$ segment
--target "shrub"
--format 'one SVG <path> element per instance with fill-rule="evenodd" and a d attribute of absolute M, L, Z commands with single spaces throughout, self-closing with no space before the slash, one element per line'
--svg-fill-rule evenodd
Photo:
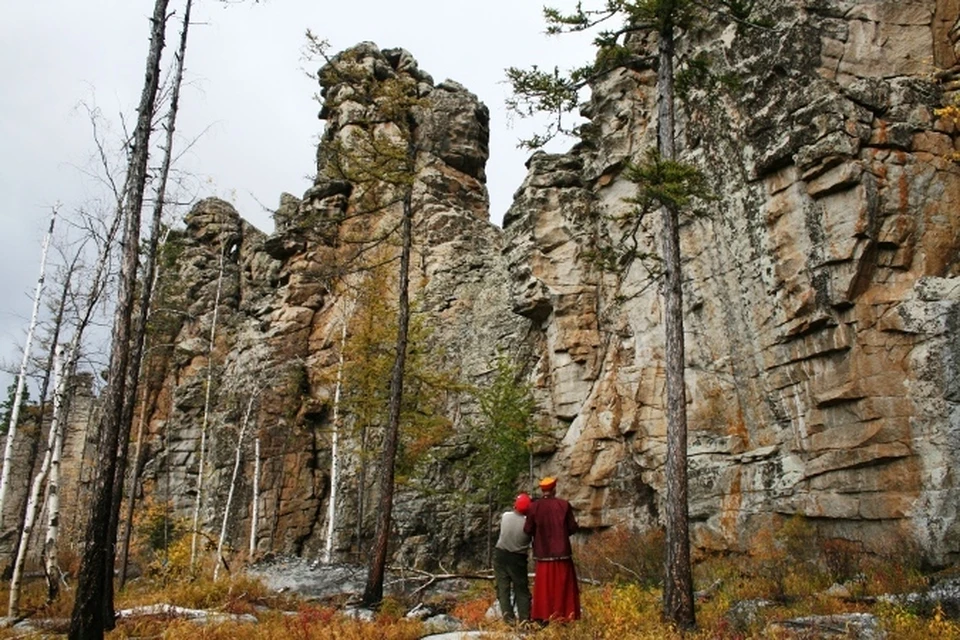
<path fill-rule="evenodd" d="M 798 595 L 818 590 L 824 586 L 815 562 L 816 546 L 810 543 L 816 538 L 812 526 L 801 515 L 795 515 L 780 524 L 762 528 L 751 542 L 751 572 L 761 581 L 763 590 L 755 595 L 781 601 L 787 600 L 788 595 Z"/>
<path fill-rule="evenodd" d="M 839 538 L 832 538 L 821 541 L 820 546 L 821 558 L 830 580 L 837 583 L 843 583 L 859 577 L 862 569 L 863 553 L 862 545 L 857 542 Z"/>
<path fill-rule="evenodd" d="M 187 535 L 189 527 L 187 520 L 174 518 L 170 515 L 171 509 L 169 504 L 147 500 L 135 513 L 131 550 L 132 561 L 145 568 L 145 573 L 150 576 L 165 578 L 181 578 L 190 574 L 190 558 L 191 536 Z"/>
<path fill-rule="evenodd" d="M 483 597 L 481 598 L 474 598 L 462 601 L 455 605 L 451 614 L 454 617 L 462 621 L 464 625 L 470 628 L 476 628 L 482 625 L 486 619 L 486 613 L 493 603 L 493 597 Z"/>
<path fill-rule="evenodd" d="M 583 578 L 604 583 L 633 583 L 645 586 L 654 586 L 661 583 L 665 558 L 665 534 L 661 528 L 652 529 L 642 533 L 625 526 L 615 526 L 601 532 L 593 534 L 577 546 L 575 553 L 578 574 Z"/>

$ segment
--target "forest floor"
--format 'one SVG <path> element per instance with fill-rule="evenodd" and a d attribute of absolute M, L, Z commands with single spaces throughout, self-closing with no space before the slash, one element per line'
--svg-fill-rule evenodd
<path fill-rule="evenodd" d="M 326 566 L 291 557 L 253 566 L 245 572 L 219 579 L 152 576 L 135 579 L 117 594 L 118 622 L 108 639 L 307 640 L 334 638 L 341 640 L 465 640 L 469 638 L 552 640 L 630 640 L 634 639 L 741 640 L 754 638 L 799 639 L 837 638 L 867 640 L 960 639 L 960 579 L 953 571 L 932 576 L 911 575 L 897 595 L 873 593 L 883 583 L 877 576 L 859 575 L 843 583 L 826 584 L 793 569 L 773 577 L 744 574 L 735 564 L 714 565 L 710 573 L 698 566 L 697 628 L 683 633 L 661 620 L 661 588 L 635 580 L 591 578 L 588 561 L 581 571 L 583 618 L 575 623 L 516 627 L 505 624 L 496 611 L 492 580 L 487 576 L 458 577 L 414 571 L 389 573 L 385 586 L 388 595 L 377 612 L 353 606 L 364 585 L 365 569 L 343 565 Z M 0 631 L 0 638 L 65 638 L 71 602 L 69 591 L 51 605 L 43 604 L 44 586 L 41 578 L 26 584 L 24 599 L 25 618 Z"/>

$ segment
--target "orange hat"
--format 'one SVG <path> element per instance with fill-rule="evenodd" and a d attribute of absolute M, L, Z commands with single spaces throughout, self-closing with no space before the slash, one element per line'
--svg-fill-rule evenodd
<path fill-rule="evenodd" d="M 525 514 L 529 508 L 531 501 L 530 496 L 526 493 L 520 493 L 516 498 L 514 504 L 514 509 L 520 513 Z"/>
<path fill-rule="evenodd" d="M 544 491 L 549 490 L 555 487 L 557 482 L 557 478 L 548 476 L 539 481 L 539 488 Z"/>

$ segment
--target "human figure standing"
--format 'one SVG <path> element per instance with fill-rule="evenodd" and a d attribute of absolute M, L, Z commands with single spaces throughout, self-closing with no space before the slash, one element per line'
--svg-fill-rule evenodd
<path fill-rule="evenodd" d="M 530 536 L 524 532 L 525 515 L 531 503 L 529 494 L 521 493 L 515 499 L 513 509 L 502 514 L 499 537 L 495 547 L 493 563 L 498 600 L 504 620 L 511 623 L 515 620 L 526 621 L 530 619 L 531 596 L 528 582 L 527 555 L 530 544 Z M 514 612 L 514 602 L 517 608 Z"/>
<path fill-rule="evenodd" d="M 530 505 L 523 530 L 533 538 L 533 551 L 536 564 L 531 619 L 541 622 L 578 620 L 581 615 L 579 591 L 569 536 L 579 529 L 569 502 L 556 497 L 556 478 L 546 477 L 538 483 L 544 497 Z"/>

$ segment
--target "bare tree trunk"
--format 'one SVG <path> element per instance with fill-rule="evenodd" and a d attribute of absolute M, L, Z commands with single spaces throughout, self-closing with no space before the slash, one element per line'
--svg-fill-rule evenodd
<path fill-rule="evenodd" d="M 251 513 L 251 527 L 248 558 L 250 562 L 256 553 L 257 534 L 259 515 L 259 483 L 261 462 L 260 457 L 260 447 L 261 441 L 259 431 L 255 439 L 253 483 Z"/>
<path fill-rule="evenodd" d="M 19 601 L 23 570 L 30 538 L 34 528 L 40 507 L 40 494 L 50 468 L 52 456 L 61 422 L 59 412 L 60 407 L 56 406 L 48 435 L 48 443 L 41 467 L 33 480 L 28 496 L 26 513 L 22 528 L 22 532 L 13 569 L 13 575 L 10 582 L 8 609 L 8 617 L 15 618 L 19 616 Z M 63 349 L 59 344 L 56 348 L 55 367 L 55 405 L 58 405 L 62 397 L 65 380 L 63 357 Z"/>
<path fill-rule="evenodd" d="M 80 256 L 79 250 L 68 266 L 64 277 L 64 281 L 54 317 L 50 340 L 50 347 L 39 396 L 40 408 L 37 424 L 42 426 L 45 418 L 46 400 L 50 382 L 53 372 L 56 350 L 55 346 L 59 343 L 60 335 L 63 325 L 67 301 L 70 291 L 70 287 Z M 23 529 L 19 527 L 15 533 L 10 563 L 4 570 L 4 579 L 9 580 L 12 576 L 13 566 Z M 33 469 L 39 452 L 39 439 L 33 442 L 28 453 L 26 469 Z M 23 501 L 17 520 L 21 524 L 26 516 L 26 501 Z"/>
<path fill-rule="evenodd" d="M 143 388 L 140 411 L 138 417 L 137 437 L 134 454 L 134 463 L 131 475 L 130 486 L 125 514 L 123 532 L 120 537 L 121 543 L 119 577 L 119 589 L 123 589 L 126 581 L 128 566 L 129 547 L 132 530 L 132 522 L 134 507 L 136 500 L 137 486 L 143 463 L 142 458 L 145 418 L 149 393 L 149 388 Z"/>
<path fill-rule="evenodd" d="M 196 559 L 202 499 L 207 433 L 210 409 L 213 371 L 213 360 L 220 296 L 221 296 L 225 254 L 226 247 L 222 246 L 220 252 L 217 286 L 209 341 L 207 374 L 203 415 L 201 427 L 201 434 L 195 504 L 193 513 L 190 564 L 192 570 Z"/>
<path fill-rule="evenodd" d="M 362 559 L 363 522 L 365 515 L 365 491 L 367 466 L 365 453 L 367 440 L 366 426 L 363 426 L 359 435 L 360 444 L 359 451 L 359 465 L 357 483 L 357 515 L 356 532 L 357 554 L 357 561 L 361 563 Z"/>
<path fill-rule="evenodd" d="M 114 614 L 112 609 L 113 571 L 112 561 L 115 538 L 110 536 L 110 524 L 113 501 L 113 489 L 117 468 L 117 455 L 125 398 L 125 390 L 131 343 L 131 321 L 134 309 L 139 245 L 141 210 L 144 196 L 151 129 L 158 89 L 161 53 L 164 45 L 168 0 L 156 0 L 152 18 L 150 42 L 132 149 L 128 165 L 125 195 L 125 222 L 117 307 L 114 316 L 110 362 L 101 429 L 101 456 L 93 491 L 93 504 L 86 533 L 69 636 L 70 640 L 95 640 L 103 637 L 105 628 L 114 624 Z"/>
<path fill-rule="evenodd" d="M 382 602 L 384 580 L 392 517 L 392 511 L 395 486 L 395 464 L 399 441 L 400 418 L 402 406 L 404 375 L 410 316 L 409 299 L 409 276 L 412 245 L 412 186 L 407 186 L 403 200 L 402 241 L 399 280 L 399 304 L 396 356 L 391 375 L 389 398 L 388 418 L 382 455 L 379 482 L 380 496 L 376 535 L 366 583 L 361 602 L 368 607 Z M 407 150 L 408 158 L 416 157 L 411 132 Z"/>
<path fill-rule="evenodd" d="M 53 602 L 59 594 L 62 573 L 59 566 L 58 550 L 60 515 L 60 473 L 62 452 L 67 414 L 65 396 L 65 388 L 74 370 L 71 368 L 67 370 L 67 376 L 55 383 L 53 417 L 50 430 L 55 432 L 49 475 L 47 483 L 47 499 L 46 503 L 47 517 L 46 533 L 43 551 L 45 572 L 48 586 L 48 602 Z"/>
<path fill-rule="evenodd" d="M 24 347 L 23 357 L 17 378 L 17 382 L 7 435 L 0 474 L 0 532 L 3 527 L 5 500 L 9 486 L 14 444 L 17 429 L 32 341 L 34 333 L 36 328 L 45 280 L 45 268 L 48 250 L 51 239 L 58 210 L 58 206 L 54 206 L 52 210 L 49 227 L 42 243 L 40 272 L 34 297 L 33 307 Z"/>
<path fill-rule="evenodd" d="M 130 433 L 136 401 L 140 370 L 146 339 L 146 331 L 156 278 L 157 255 L 166 189 L 173 157 L 173 140 L 179 105 L 180 90 L 182 82 L 192 0 L 186 1 L 178 51 L 175 55 L 175 69 L 169 109 L 164 127 L 166 131 L 164 152 L 151 222 L 151 230 L 146 256 L 142 291 L 137 322 L 132 338 L 132 351 L 127 372 L 127 386 L 120 425 L 119 450 L 113 489 L 108 538 L 112 542 L 116 540 L 127 464 Z M 115 557 L 115 543 L 108 546 L 106 563 L 112 580 Z M 108 614 L 113 611 L 113 589 L 105 591 L 105 606 Z M 125 573 L 129 536 L 126 533 L 122 564 Z M 130 503 L 136 497 L 131 492 Z M 121 587 L 126 578 L 121 577 Z"/>
<path fill-rule="evenodd" d="M 666 540 L 666 577 L 664 585 L 664 616 L 684 630 L 695 627 L 692 571 L 690 566 L 687 464 L 687 433 L 684 373 L 684 345 L 682 283 L 678 222 L 677 213 L 666 206 L 661 206 L 664 279 L 663 283 L 666 369 L 667 454 L 665 468 L 666 491 L 665 510 Z M 660 155 L 667 160 L 675 160 L 674 123 L 674 37 L 672 25 L 668 23 L 659 32 L 659 68 L 657 77 L 659 138 Z"/>
<path fill-rule="evenodd" d="M 340 405 L 347 333 L 347 322 L 346 313 L 341 324 L 341 346 L 339 355 L 335 389 L 332 421 L 333 425 L 331 451 L 330 478 L 331 485 L 328 509 L 328 519 L 324 555 L 324 562 L 329 564 L 332 560 L 332 554 L 338 494 L 339 468 L 339 447 Z"/>
<path fill-rule="evenodd" d="M 141 406 L 138 418 L 137 437 L 130 483 L 129 497 L 125 513 L 123 533 L 120 537 L 121 541 L 119 579 L 119 589 L 125 586 L 134 507 L 136 500 L 136 490 L 143 463 L 142 459 L 144 431 L 150 388 L 143 388 Z M 145 287 L 141 300 L 141 309 L 138 323 L 136 343 L 139 347 L 139 354 L 136 358 L 138 370 L 143 368 L 143 356 L 146 352 L 146 323 L 152 307 L 152 296 L 160 277 L 160 270 L 157 261 L 157 251 L 164 245 L 169 234 L 169 229 L 157 245 L 148 250 L 147 267 L 144 279 L 150 281 L 150 287 Z M 162 196 L 158 196 L 157 205 L 154 211 L 152 234 L 159 234 Z M 114 502 L 119 511 L 122 494 L 123 471 L 118 469 L 117 483 L 114 488 L 117 493 Z M 137 383 L 132 390 L 133 396 L 128 397 L 130 410 L 125 402 L 124 415 L 125 425 L 133 418 L 132 403 L 135 398 Z M 126 465 L 126 446 L 121 453 L 124 468 Z M 123 441 L 129 438 L 128 429 Z M 151 235 L 151 246 L 153 243 L 153 235 Z M 119 525 L 112 522 L 112 527 Z M 118 516 L 117 510 L 113 515 Z"/>
<path fill-rule="evenodd" d="M 254 402 L 257 394 L 253 393 L 250 397 L 238 437 L 235 452 L 235 460 L 229 489 L 224 511 L 216 555 L 213 577 L 214 582 L 218 579 L 219 570 L 228 527 L 230 512 L 240 468 L 242 447 L 249 422 Z"/>
<path fill-rule="evenodd" d="M 10 610 L 16 612 L 18 608 L 19 585 L 30 537 L 35 525 L 39 508 L 39 494 L 52 465 L 56 464 L 56 476 L 48 490 L 55 495 L 53 504 L 48 507 L 48 527 L 44 553 L 48 584 L 48 597 L 51 601 L 56 597 L 60 578 L 56 555 L 56 539 L 59 528 L 59 448 L 62 448 L 63 428 L 69 403 L 67 384 L 74 374 L 79 357 L 82 339 L 102 292 L 108 264 L 110 246 L 119 228 L 121 217 L 118 213 L 111 224 L 99 255 L 84 313 L 79 319 L 72 339 L 65 351 L 59 346 L 54 346 L 53 355 L 55 373 L 53 410 L 48 438 L 48 444 L 40 470 L 34 480 L 24 510 L 15 559 L 12 568 L 11 589 L 9 602 Z M 57 335 L 70 285 L 70 276 L 65 283 L 57 320 Z M 70 274 L 74 270 L 79 252 L 70 266 Z"/>

